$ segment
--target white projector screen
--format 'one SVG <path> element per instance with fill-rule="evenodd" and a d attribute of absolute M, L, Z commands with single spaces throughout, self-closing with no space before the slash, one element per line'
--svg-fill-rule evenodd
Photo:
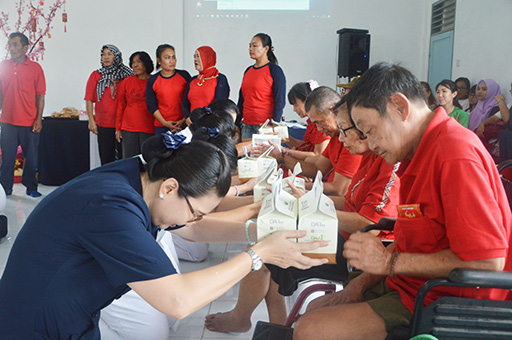
<path fill-rule="evenodd" d="M 309 0 L 217 0 L 217 9 L 220 10 L 309 10 Z"/>

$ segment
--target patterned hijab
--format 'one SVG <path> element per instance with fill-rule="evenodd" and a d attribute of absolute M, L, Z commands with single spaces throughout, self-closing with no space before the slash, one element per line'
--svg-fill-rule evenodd
<path fill-rule="evenodd" d="M 484 100 L 479 100 L 473 111 L 471 113 L 469 117 L 469 121 L 468 128 L 473 131 L 477 129 L 480 124 L 488 117 L 490 112 L 493 107 L 497 106 L 495 96 L 501 93 L 500 87 L 494 80 L 490 79 L 483 79 L 478 82 L 478 84 L 483 83 L 487 84 L 487 94 Z"/>
<path fill-rule="evenodd" d="M 219 70 L 215 67 L 216 63 L 216 53 L 211 47 L 207 46 L 202 46 L 197 49 L 202 66 L 202 70 L 199 74 L 197 78 L 197 85 L 202 86 L 206 80 L 210 79 L 215 78 L 219 75 Z"/>
<path fill-rule="evenodd" d="M 98 101 L 100 101 L 102 97 L 105 90 L 111 85 L 113 85 L 111 89 L 111 95 L 114 100 L 116 93 L 116 86 L 119 81 L 129 76 L 134 74 L 132 70 L 127 66 L 123 64 L 122 58 L 122 54 L 118 48 L 114 45 L 108 44 L 107 45 L 103 45 L 100 52 L 102 53 L 105 48 L 109 49 L 113 53 L 115 57 L 113 65 L 106 67 L 103 63 L 100 57 L 100 62 L 102 67 L 97 70 L 102 76 L 98 82 L 97 87 L 97 93 Z"/>

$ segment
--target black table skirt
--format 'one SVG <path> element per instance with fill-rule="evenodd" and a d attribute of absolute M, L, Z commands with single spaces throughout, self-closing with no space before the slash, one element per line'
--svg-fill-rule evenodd
<path fill-rule="evenodd" d="M 57 186 L 61 185 L 90 169 L 90 155 L 88 122 L 70 119 L 61 119 L 43 118 L 43 126 L 40 137 L 38 166 L 39 182 L 44 185 Z"/>

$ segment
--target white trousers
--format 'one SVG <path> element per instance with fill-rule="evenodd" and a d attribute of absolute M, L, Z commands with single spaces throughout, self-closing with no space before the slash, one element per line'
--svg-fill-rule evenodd
<path fill-rule="evenodd" d="M 144 300 L 135 291 L 131 290 L 119 299 L 113 302 L 101 311 L 101 315 L 99 325 L 102 340 L 169 340 L 170 328 L 176 329 L 180 321 L 157 310 Z M 159 230 L 156 239 L 171 261 L 178 273 L 180 273 L 179 262 L 173 240 L 173 235 L 169 232 L 163 230 Z"/>

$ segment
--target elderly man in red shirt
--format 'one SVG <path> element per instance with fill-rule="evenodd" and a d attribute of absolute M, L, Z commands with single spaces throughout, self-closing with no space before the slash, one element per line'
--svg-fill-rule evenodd
<path fill-rule="evenodd" d="M 0 146 L 2 153 L 0 172 L 0 182 L 7 195 L 11 195 L 13 186 L 15 161 L 18 145 L 21 145 L 25 161 L 22 178 L 22 183 L 26 188 L 27 196 L 38 197 L 42 195 L 37 191 L 38 185 L 36 174 L 39 134 L 42 128 L 42 117 L 44 106 L 44 98 L 46 89 L 44 73 L 40 65 L 30 60 L 26 54 L 29 47 L 29 40 L 24 34 L 16 32 L 9 35 L 8 45 L 11 59 L 0 63 L 0 106 L 2 110 L 0 121 L 1 131 Z"/>
<path fill-rule="evenodd" d="M 398 326 L 408 326 L 418 289 L 430 278 L 445 277 L 457 267 L 512 271 L 511 241 L 512 218 L 508 201 L 493 159 L 478 138 L 447 115 L 442 107 L 430 112 L 420 83 L 408 70 L 396 65 L 380 63 L 370 68 L 358 81 L 348 95 L 349 109 L 356 126 L 368 139 L 370 148 L 391 164 L 401 161 L 398 173 L 401 182 L 397 221 L 394 228 L 395 244 L 385 248 L 379 239 L 367 233 L 353 233 L 345 244 L 343 254 L 351 265 L 364 272 L 350 282 L 342 292 L 328 295 L 313 301 L 295 328 L 294 339 L 384 339 L 389 331 Z M 427 296 L 426 305 L 442 296 L 460 296 L 501 300 L 511 299 L 507 290 L 448 287 L 435 287 Z"/>

